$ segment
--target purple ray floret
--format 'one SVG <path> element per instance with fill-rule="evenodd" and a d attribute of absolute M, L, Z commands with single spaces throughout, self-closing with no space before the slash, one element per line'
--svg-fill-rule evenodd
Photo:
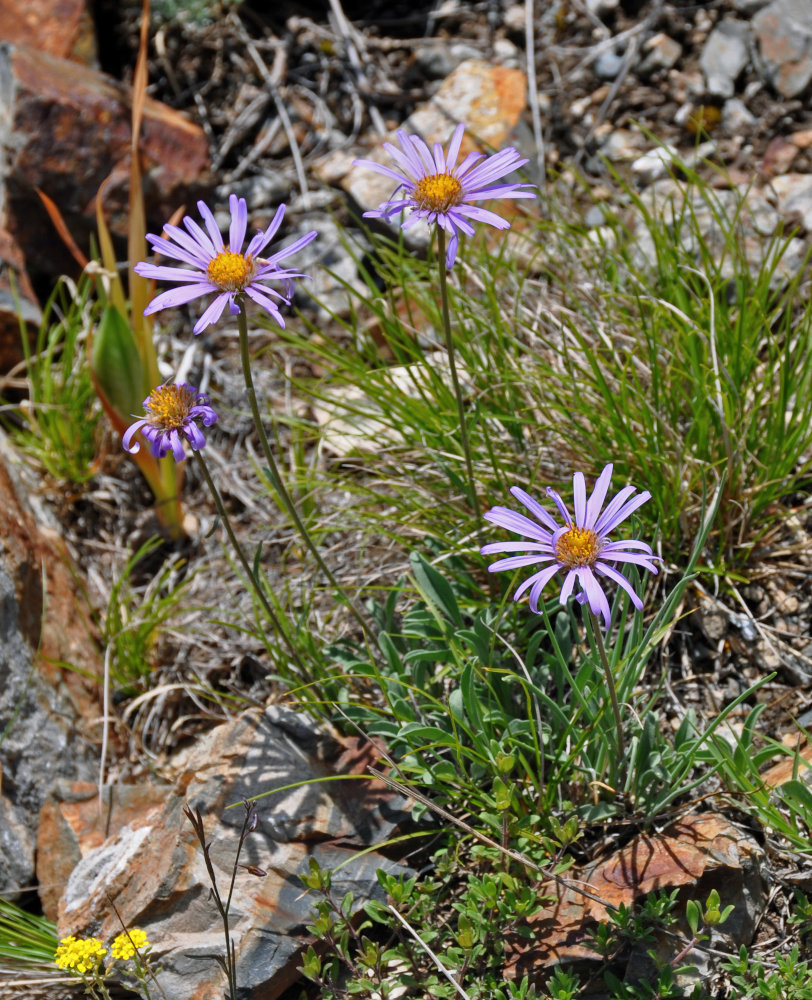
<path fill-rule="evenodd" d="M 208 427 L 215 423 L 218 418 L 206 395 L 201 393 L 193 386 L 186 383 L 175 383 L 157 386 L 143 402 L 147 415 L 129 426 L 122 438 L 122 446 L 133 455 L 140 450 L 140 443 L 133 438 L 139 430 L 149 444 L 152 455 L 160 459 L 170 452 L 177 462 L 186 458 L 184 440 L 195 450 L 201 450 L 206 444 L 204 435 L 196 421 L 200 420 L 204 426 Z"/>
<path fill-rule="evenodd" d="M 515 183 L 493 183 L 529 162 L 512 147 L 507 147 L 490 156 L 479 152 L 471 152 L 457 165 L 465 127 L 463 122 L 456 127 L 445 153 L 440 143 L 434 143 L 431 149 L 420 136 L 398 130 L 397 135 L 400 148 L 391 143 L 382 144 L 397 166 L 393 167 L 362 159 L 354 161 L 355 165 L 365 166 L 397 182 L 397 186 L 390 199 L 381 203 L 377 209 L 363 213 L 367 217 L 388 219 L 406 210 L 410 210 L 400 225 L 405 231 L 421 219 L 444 230 L 449 236 L 446 258 L 447 267 L 452 267 L 456 258 L 459 232 L 473 236 L 473 222 L 483 222 L 501 230 L 510 228 L 509 221 L 475 203 L 493 199 L 536 198 L 535 185 Z"/>
<path fill-rule="evenodd" d="M 180 287 L 160 293 L 143 312 L 146 316 L 163 309 L 182 305 L 207 295 L 215 296 L 193 328 L 195 335 L 220 318 L 226 306 L 234 316 L 244 307 L 246 296 L 265 309 L 280 327 L 286 326 L 277 302 L 289 305 L 293 292 L 293 278 L 308 277 L 297 270 L 280 266 L 285 259 L 301 250 L 317 236 L 317 231 L 311 231 L 270 257 L 260 256 L 276 234 L 284 217 L 285 205 L 280 205 L 267 230 L 257 232 L 243 251 L 248 215 L 245 200 L 232 194 L 229 199 L 231 217 L 227 244 L 223 238 L 212 212 L 202 200 L 196 203 L 206 229 L 187 215 L 183 220 L 184 228 L 167 224 L 164 229 L 167 237 L 148 234 L 147 238 L 155 252 L 182 263 L 183 267 L 163 266 L 140 261 L 133 270 L 141 276 L 163 282 L 178 282 Z M 266 283 L 275 282 L 281 285 L 281 291 Z"/>
<path fill-rule="evenodd" d="M 629 485 L 620 490 L 602 511 L 609 489 L 613 467 L 608 463 L 598 478 L 591 496 L 587 500 L 584 476 L 580 471 L 573 475 L 574 518 L 559 495 L 549 487 L 547 493 L 554 503 L 563 524 L 558 522 L 541 504 L 516 485 L 510 491 L 533 517 L 500 506 L 494 507 L 483 516 L 490 522 L 525 537 L 529 541 L 510 541 L 490 543 L 481 548 L 481 554 L 516 553 L 489 564 L 491 572 L 534 566 L 538 568 L 520 584 L 513 597 L 517 601 L 528 589 L 531 611 L 539 613 L 539 599 L 546 584 L 560 571 L 566 573 L 560 595 L 560 602 L 564 604 L 576 589 L 576 600 L 582 604 L 587 603 L 594 614 L 603 618 L 605 628 L 609 629 L 611 617 L 609 604 L 600 579 L 605 578 L 625 589 L 636 609 L 641 610 L 643 605 L 628 579 L 619 571 L 618 564 L 633 564 L 657 574 L 656 557 L 649 545 L 636 539 L 612 540 L 609 535 L 652 495 L 646 490 L 636 495 L 636 488 Z"/>

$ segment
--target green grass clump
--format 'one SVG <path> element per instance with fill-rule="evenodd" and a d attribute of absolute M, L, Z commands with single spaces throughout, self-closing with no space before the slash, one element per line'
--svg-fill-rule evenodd
<path fill-rule="evenodd" d="M 617 215 L 596 233 L 560 215 L 513 236 L 520 254 L 475 243 L 452 275 L 451 310 L 477 480 L 484 504 L 502 502 L 511 483 L 539 489 L 574 466 L 596 474 L 607 461 L 615 462 L 616 477 L 651 490 L 654 502 L 639 515 L 650 526 L 658 525 L 666 557 L 684 563 L 698 531 L 700 513 L 719 482 L 725 483 L 704 566 L 713 573 L 744 573 L 750 553 L 768 526 L 781 516 L 809 470 L 812 451 L 812 306 L 803 293 L 804 270 L 784 281 L 777 275 L 788 239 L 766 240 L 758 270 L 745 250 L 740 209 L 732 213 L 698 174 L 690 174 L 683 200 L 653 210 L 628 191 L 637 219 L 633 233 Z M 434 262 L 411 259 L 398 245 L 378 242 L 375 269 L 360 264 L 368 290 L 354 297 L 343 340 L 327 339 L 314 328 L 304 337 L 291 327 L 281 335 L 286 346 L 322 373 L 318 379 L 297 379 L 297 388 L 315 400 L 323 427 L 310 429 L 310 439 L 342 453 L 321 482 L 305 478 L 301 487 L 312 499 L 323 488 L 343 488 L 355 493 L 354 518 L 371 532 L 417 538 L 431 535 L 453 546 L 474 540 L 458 443 L 458 419 L 444 361 Z M 722 253 L 706 241 L 695 208 L 697 199 L 708 207 L 725 249 Z M 299 443 L 309 436 L 300 419 L 292 430 Z M 641 241 L 651 246 L 651 259 L 640 257 Z"/>
<path fill-rule="evenodd" d="M 97 312 L 90 281 L 84 278 L 77 284 L 64 277 L 57 285 L 44 308 L 42 321 L 32 350 L 26 330 L 22 334 L 28 395 L 24 402 L 4 405 L 5 424 L 20 449 L 31 456 L 58 482 L 86 483 L 98 472 L 95 463 L 99 441 L 99 422 L 101 414 L 86 357 L 87 340 Z"/>
<path fill-rule="evenodd" d="M 54 955 L 57 945 L 56 925 L 45 917 L 30 913 L 8 900 L 0 898 L 0 963 L 15 969 L 37 967 L 52 971 Z"/>

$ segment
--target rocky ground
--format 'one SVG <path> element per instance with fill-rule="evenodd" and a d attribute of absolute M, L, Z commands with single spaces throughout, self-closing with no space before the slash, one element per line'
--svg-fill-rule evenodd
<path fill-rule="evenodd" d="M 672 157 L 695 166 L 723 192 L 755 185 L 753 214 L 763 227 L 797 226 L 790 266 L 800 267 L 812 236 L 812 6 L 805 0 L 714 0 L 708 3 L 625 0 L 539 0 L 533 5 L 488 0 L 484 2 L 290 3 L 210 6 L 212 16 L 167 0 L 155 5 L 149 71 L 150 95 L 193 119 L 204 131 L 211 165 L 196 191 L 223 205 L 232 191 L 247 198 L 255 225 L 264 226 L 274 205 L 288 203 L 287 235 L 318 227 L 322 234 L 310 265 L 325 264 L 351 285 L 359 279 L 354 263 L 342 248 L 335 222 L 353 229 L 358 209 L 377 204 L 377 188 L 350 167 L 354 156 L 369 155 L 386 132 L 417 119 L 444 139 L 448 116 L 480 115 L 480 132 L 495 145 L 514 142 L 530 160 L 530 175 L 553 191 L 557 182 L 582 193 L 572 199 L 588 225 L 602 224 L 601 202 L 613 204 L 621 197 L 615 171 L 637 191 L 669 179 Z M 191 557 L 204 568 L 189 584 L 189 611 L 161 647 L 150 695 L 130 705 L 115 734 L 110 776 L 142 779 L 148 770 L 171 780 L 190 780 L 191 764 L 164 769 L 170 752 L 229 716 L 228 693 L 266 699 L 261 645 L 206 625 L 211 591 L 233 577 L 217 539 L 200 531 L 188 550 L 172 553 L 171 560 Z M 805 719 L 812 675 L 808 579 L 772 568 L 745 593 L 758 628 L 711 594 L 699 595 L 703 610 L 691 639 L 689 678 L 700 662 L 717 667 L 713 684 L 685 688 L 687 701 L 707 713 L 741 690 L 742 678 L 776 668 L 780 673 L 770 692 L 776 739 L 787 734 L 786 709 Z M 125 548 L 149 537 L 155 528 L 147 489 L 112 439 L 98 480 L 70 497 L 47 483 L 44 494 L 58 518 L 48 530 L 61 533 L 85 574 L 91 603 L 104 609 Z M 215 381 L 231 419 L 213 433 L 209 450 L 227 485 L 238 523 L 274 524 L 275 510 L 253 490 L 247 419 L 238 412 L 242 390 L 231 338 L 217 331 L 189 346 L 188 328 L 179 326 L 165 334 L 162 346 L 167 375 L 183 361 L 193 382 Z M 138 42 L 139 2 L 99 0 L 94 9 L 101 69 L 126 82 L 131 78 Z M 775 546 L 795 568 L 807 555 L 810 530 L 809 497 L 797 496 L 795 517 Z M 74 862 L 80 850 L 65 822 L 95 800 L 74 790 L 55 806 L 50 829 Z M 214 522 L 204 491 L 190 468 L 186 502 L 205 530 Z M 282 377 L 271 368 L 258 373 L 261 393 L 283 410 L 291 405 Z M 321 276 L 315 295 L 335 313 L 348 308 L 341 286 Z M 240 765 L 214 779 L 213 803 L 250 791 L 235 787 Z M 161 800 L 145 792 L 112 825 L 123 829 L 134 813 L 160 812 Z M 374 570 L 382 579 L 402 567 L 402 554 L 382 545 Z M 225 695 L 220 706 L 194 696 L 204 681 Z M 333 554 L 338 573 L 353 573 L 351 547 Z M 328 331 L 330 322 L 311 298 L 297 303 Z M 157 555 L 132 582 L 137 592 L 160 564 Z M 174 814 L 155 827 L 169 851 Z M 79 776 L 91 783 L 97 776 L 89 754 Z M 287 537 L 272 531 L 269 547 L 286 545 Z M 240 734 L 247 755 L 255 734 Z M 483 92 L 496 110 L 481 110 Z M 56 882 L 69 876 L 60 869 L 49 874 Z M 348 836 L 340 824 L 329 837 Z M 79 894 L 70 905 L 89 905 Z M 533 18 L 528 46 L 528 5 Z"/>

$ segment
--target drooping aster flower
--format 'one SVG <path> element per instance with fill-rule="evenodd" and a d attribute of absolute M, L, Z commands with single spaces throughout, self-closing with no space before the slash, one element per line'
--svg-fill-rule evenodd
<path fill-rule="evenodd" d="M 205 427 L 211 426 L 218 418 L 206 395 L 199 393 L 195 387 L 185 383 L 161 385 L 153 389 L 143 404 L 148 415 L 129 426 L 122 439 L 122 446 L 132 454 L 139 452 L 140 444 L 132 439 L 139 430 L 149 443 L 152 455 L 160 459 L 171 451 L 176 461 L 182 461 L 186 456 L 183 441 L 187 440 L 193 450 L 200 450 L 206 443 L 203 433 L 194 421 L 199 418 Z"/>
<path fill-rule="evenodd" d="M 500 216 L 473 203 L 494 199 L 536 197 L 535 185 L 514 183 L 498 184 L 494 182 L 527 163 L 513 147 L 508 147 L 490 156 L 480 152 L 471 152 L 457 165 L 465 124 L 461 123 L 456 127 L 445 154 L 440 143 L 434 143 L 433 152 L 421 137 L 400 130 L 396 133 L 401 149 L 390 143 L 382 144 L 398 166 L 394 168 L 369 160 L 354 160 L 355 165 L 364 166 L 399 182 L 391 198 L 379 205 L 378 209 L 364 213 L 365 217 L 387 219 L 407 209 L 413 210 L 401 223 L 403 230 L 408 229 L 421 219 L 446 231 L 450 235 L 446 258 L 447 267 L 452 267 L 456 258 L 459 231 L 472 236 L 475 230 L 471 222 L 483 222 L 500 229 L 510 229 L 510 223 Z"/>
<path fill-rule="evenodd" d="M 205 223 L 205 230 L 188 215 L 182 221 L 188 232 L 169 224 L 164 229 L 170 238 L 148 234 L 147 238 L 154 251 L 190 266 L 185 268 L 139 262 L 134 269 L 137 274 L 151 279 L 181 283 L 181 287 L 160 293 L 143 312 L 148 315 L 169 307 L 175 307 L 209 294 L 216 296 L 193 327 L 195 335 L 220 318 L 227 304 L 233 316 L 240 312 L 239 302 L 246 295 L 268 312 L 279 326 L 285 327 L 284 319 L 275 300 L 289 304 L 293 291 L 293 278 L 308 277 L 295 269 L 280 267 L 281 262 L 307 245 L 318 235 L 315 229 L 266 259 L 260 256 L 276 234 L 284 217 L 285 205 L 280 205 L 267 230 L 257 232 L 243 252 L 247 223 L 247 208 L 245 200 L 232 194 L 229 199 L 231 218 L 227 247 L 211 210 L 200 200 L 196 205 Z M 283 292 L 269 286 L 268 281 L 282 282 Z"/>
<path fill-rule="evenodd" d="M 580 603 L 587 603 L 595 615 L 602 615 L 605 628 L 609 628 L 611 615 L 608 600 L 598 577 L 606 577 L 623 588 L 637 609 L 642 609 L 643 605 L 628 579 L 619 571 L 618 564 L 636 564 L 656 574 L 655 556 L 647 543 L 634 539 L 612 541 L 609 536 L 619 524 L 651 497 L 647 490 L 635 496 L 636 488 L 629 485 L 620 490 L 601 513 L 610 485 L 613 466 L 608 463 L 597 480 L 591 497 L 587 500 L 584 476 L 580 471 L 573 475 L 574 520 L 557 492 L 548 487 L 547 492 L 555 504 L 564 524 L 559 524 L 538 502 L 517 486 L 511 487 L 511 493 L 537 520 L 501 506 L 495 507 L 483 516 L 492 523 L 522 535 L 531 541 L 510 541 L 490 543 L 480 548 L 483 555 L 511 552 L 524 553 L 497 560 L 488 567 L 491 572 L 535 565 L 542 566 L 520 584 L 513 597 L 516 601 L 529 589 L 529 601 L 532 612 L 539 613 L 538 601 L 544 587 L 559 570 L 566 573 L 559 600 L 563 605 L 572 594 L 577 582 L 579 589 L 575 596 Z"/>

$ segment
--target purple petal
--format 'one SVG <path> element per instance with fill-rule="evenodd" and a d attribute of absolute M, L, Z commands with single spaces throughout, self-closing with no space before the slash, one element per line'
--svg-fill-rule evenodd
<path fill-rule="evenodd" d="M 225 246 L 222 234 L 212 212 L 202 200 L 197 202 L 198 209 L 203 219 L 210 237 L 216 253 L 220 253 Z"/>
<path fill-rule="evenodd" d="M 573 498 L 575 522 L 576 526 L 580 527 L 584 527 L 586 512 L 586 495 L 585 480 L 582 472 L 578 471 L 573 474 Z"/>
<path fill-rule="evenodd" d="M 625 576 L 606 564 L 599 561 L 595 565 L 595 571 L 608 577 L 625 590 L 629 595 L 634 607 L 639 610 L 643 610 L 643 602 L 634 590 L 630 582 Z"/>
<path fill-rule="evenodd" d="M 180 228 L 169 224 L 165 225 L 165 232 L 176 242 L 187 250 L 187 252 L 194 256 L 200 255 L 200 259 L 204 262 L 201 266 L 205 269 L 212 258 L 208 252 L 207 248 L 203 247 L 194 239 Z"/>
<path fill-rule="evenodd" d="M 532 555 L 514 556 L 495 561 L 488 566 L 489 572 L 496 572 L 508 570 L 513 570 L 524 566 L 547 562 L 554 558 L 552 555 L 546 555 L 534 554 Z"/>
<path fill-rule="evenodd" d="M 221 292 L 210 304 L 195 324 L 193 328 L 193 334 L 199 334 L 203 329 L 219 320 L 227 303 L 233 300 L 233 293 L 229 292 Z"/>
<path fill-rule="evenodd" d="M 229 248 L 231 252 L 237 254 L 241 253 L 247 228 L 247 205 L 244 198 L 238 198 L 232 193 L 229 198 L 229 206 L 231 213 L 231 220 L 229 232 Z"/>
<path fill-rule="evenodd" d="M 535 187 L 535 185 L 511 183 L 472 190 L 465 189 L 465 201 L 472 201 L 504 199 L 538 198 L 537 192 L 529 189 Z"/>
<path fill-rule="evenodd" d="M 193 253 L 173 243 L 166 238 L 154 236 L 147 236 L 154 252 L 161 254 L 166 257 L 199 267 L 205 271 L 211 258 L 198 248 Z"/>
<path fill-rule="evenodd" d="M 192 449 L 196 451 L 204 447 L 206 443 L 205 437 L 202 432 L 193 422 L 189 422 L 184 428 L 185 435 Z"/>
<path fill-rule="evenodd" d="M 558 564 L 554 564 L 553 566 L 545 567 L 536 573 L 527 578 L 517 589 L 514 594 L 514 600 L 519 600 L 524 593 L 530 588 L 538 588 L 539 594 L 543 587 L 555 574 L 559 568 Z"/>
<path fill-rule="evenodd" d="M 158 281 L 199 282 L 206 280 L 205 273 L 198 270 L 194 271 L 173 266 L 156 265 L 145 262 L 140 262 L 134 266 L 134 271 L 142 277 Z"/>
<path fill-rule="evenodd" d="M 278 251 L 270 257 L 265 260 L 265 265 L 276 265 L 288 257 L 298 252 L 315 239 L 318 235 L 318 231 L 313 230 L 296 240 L 291 244 Z"/>
<path fill-rule="evenodd" d="M 454 212 L 471 218 L 479 222 L 490 225 L 498 229 L 503 230 L 510 228 L 510 224 L 507 220 L 495 213 L 477 206 L 461 204 L 453 209 Z"/>
<path fill-rule="evenodd" d="M 277 305 L 254 284 L 250 284 L 245 290 L 246 294 L 255 302 L 267 311 L 280 327 L 284 329 L 285 325 L 284 319 Z"/>
<path fill-rule="evenodd" d="M 480 554 L 485 555 L 506 552 L 523 552 L 528 553 L 532 552 L 543 553 L 553 555 L 552 547 L 547 542 L 533 542 L 525 540 L 508 541 L 488 543 L 480 548 Z"/>
<path fill-rule="evenodd" d="M 590 567 L 579 567 L 574 571 L 578 574 L 578 579 L 585 594 L 591 610 L 597 616 L 603 616 L 605 631 L 609 628 L 611 621 L 611 613 L 606 595 Z"/>
<path fill-rule="evenodd" d="M 565 604 L 571 595 L 577 578 L 577 571 L 571 568 L 567 573 L 560 595 L 560 603 Z"/>
<path fill-rule="evenodd" d="M 636 492 L 636 488 L 632 486 L 628 485 L 621 489 L 609 503 L 606 508 L 600 516 L 593 527 L 597 534 L 609 534 L 604 525 L 612 520 L 615 514 L 622 506 L 626 499 Z"/>
<path fill-rule="evenodd" d="M 207 259 L 212 259 L 223 249 L 221 240 L 218 245 L 213 245 L 209 237 L 194 219 L 188 216 L 184 217 L 183 222 L 195 242 L 199 244 L 201 250 Z"/>
<path fill-rule="evenodd" d="M 547 487 L 547 495 L 554 501 L 561 515 L 562 519 L 565 523 L 566 527 L 572 527 L 573 523 L 572 518 L 569 512 L 558 493 L 550 487 Z"/>
<path fill-rule="evenodd" d="M 136 454 L 140 449 L 140 443 L 136 441 L 131 444 L 133 437 L 142 427 L 146 426 L 149 422 L 147 418 L 142 418 L 128 427 L 122 438 L 122 444 L 123 448 L 132 454 Z"/>
<path fill-rule="evenodd" d="M 606 497 L 612 477 L 613 465 L 610 463 L 605 466 L 597 480 L 590 498 L 587 504 L 585 519 L 582 526 L 594 530 L 594 526 L 597 520 Z"/>
<path fill-rule="evenodd" d="M 641 494 L 629 500 L 617 510 L 610 512 L 612 505 L 610 505 L 599 520 L 594 530 L 601 535 L 608 534 L 619 524 L 631 515 L 633 512 L 650 499 L 651 495 L 649 491 L 643 491 Z"/>
<path fill-rule="evenodd" d="M 144 311 L 144 315 L 151 315 L 160 310 L 179 306 L 218 290 L 208 282 L 202 282 L 197 285 L 186 285 L 163 292 L 154 299 Z"/>
<path fill-rule="evenodd" d="M 452 207 L 447 213 L 437 214 L 438 223 L 442 220 L 442 227 L 448 231 L 453 232 L 455 227 L 470 237 L 475 234 L 475 229 L 460 212 L 458 207 Z"/>
<path fill-rule="evenodd" d="M 456 127 L 449 143 L 448 151 L 446 157 L 446 163 L 451 171 L 455 165 L 458 158 L 465 130 L 465 123 L 459 123 Z"/>
<path fill-rule="evenodd" d="M 550 534 L 546 529 L 536 522 L 531 520 L 524 515 L 502 506 L 496 506 L 484 514 L 485 519 L 499 526 L 546 544 L 550 544 L 551 538 Z"/>
<path fill-rule="evenodd" d="M 176 428 L 172 428 L 167 434 L 165 440 L 171 450 L 176 461 L 183 461 L 186 457 L 181 436 L 179 432 Z"/>
<path fill-rule="evenodd" d="M 256 257 L 260 255 L 265 248 L 272 240 L 279 228 L 284 217 L 286 206 L 282 203 L 278 208 L 267 230 L 258 232 L 252 239 L 247 248 L 245 254 L 246 257 Z"/>
<path fill-rule="evenodd" d="M 509 489 L 513 496 L 517 499 L 546 527 L 552 532 L 557 530 L 559 526 L 548 512 L 538 502 L 517 485 Z"/>
<path fill-rule="evenodd" d="M 450 270 L 454 264 L 456 259 L 458 244 L 458 238 L 455 232 L 453 233 L 449 241 L 446 257 L 446 267 Z"/>
<path fill-rule="evenodd" d="M 529 604 L 532 612 L 538 614 L 539 610 L 538 601 L 544 587 L 556 573 L 559 568 L 558 564 L 554 564 L 536 575 L 536 579 L 529 596 Z"/>

